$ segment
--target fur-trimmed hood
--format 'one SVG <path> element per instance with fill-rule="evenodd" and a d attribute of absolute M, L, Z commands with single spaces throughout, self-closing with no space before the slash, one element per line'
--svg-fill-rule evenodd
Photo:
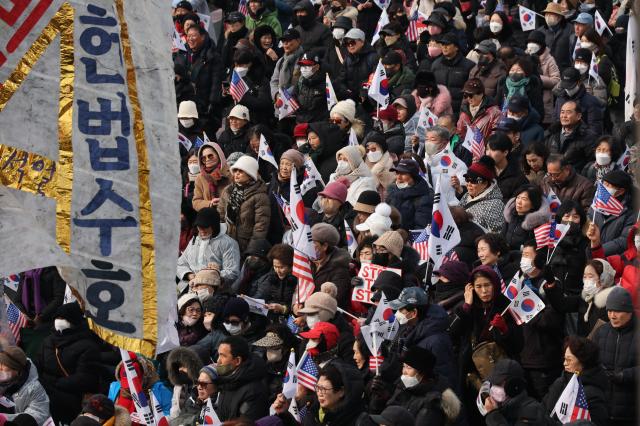
<path fill-rule="evenodd" d="M 129 411 L 125 408 L 115 404 L 114 421 L 114 426 L 131 426 L 132 422 L 131 421 L 131 417 Z"/>
<path fill-rule="evenodd" d="M 539 226 L 548 222 L 551 218 L 551 213 L 549 203 L 545 197 L 541 197 L 541 204 L 539 209 L 526 214 L 521 226 L 523 230 L 529 231 Z M 516 214 L 515 207 L 515 197 L 512 197 L 506 204 L 503 211 L 505 220 L 507 223 L 511 223 L 514 219 Z"/>
<path fill-rule="evenodd" d="M 197 380 L 200 370 L 203 366 L 201 359 L 195 351 L 186 347 L 179 347 L 174 349 L 170 352 L 166 362 L 166 368 L 168 372 L 169 381 L 174 385 L 184 385 L 179 379 L 179 368 L 186 367 L 188 376 L 192 383 Z"/>
<path fill-rule="evenodd" d="M 601 290 L 594 296 L 593 301 L 593 302 L 597 308 L 604 309 L 606 306 L 606 302 L 609 295 L 613 289 L 613 285 L 612 287 L 605 288 Z"/>
<path fill-rule="evenodd" d="M 442 392 L 441 407 L 447 419 L 450 424 L 454 422 L 458 417 L 460 413 L 462 404 L 461 402 L 453 390 L 448 388 Z"/>

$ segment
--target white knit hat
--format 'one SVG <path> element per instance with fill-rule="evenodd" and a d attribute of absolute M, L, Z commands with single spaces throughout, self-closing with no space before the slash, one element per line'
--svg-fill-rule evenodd
<path fill-rule="evenodd" d="M 231 110 L 228 115 L 228 117 L 232 117 L 249 121 L 250 120 L 250 116 L 249 111 L 247 107 L 243 105 L 237 104 Z"/>
<path fill-rule="evenodd" d="M 197 108 L 195 102 L 191 101 L 182 101 L 179 105 L 179 109 L 177 117 L 180 118 L 199 118 Z"/>
<path fill-rule="evenodd" d="M 345 118 L 345 119 L 351 123 L 355 120 L 355 102 L 350 99 L 337 102 L 331 111 L 331 114 L 338 114 Z"/>
<path fill-rule="evenodd" d="M 197 294 L 192 292 L 188 292 L 180 297 L 177 302 L 177 307 L 179 312 L 185 305 L 187 305 L 193 301 L 199 301 Z"/>
<path fill-rule="evenodd" d="M 238 159 L 231 167 L 231 172 L 237 169 L 243 171 L 250 176 L 253 180 L 257 180 L 259 166 L 257 160 L 252 157 L 247 155 L 244 155 Z"/>
<path fill-rule="evenodd" d="M 391 213 L 391 206 L 385 203 L 379 203 L 376 207 L 374 212 L 363 223 L 356 225 L 356 229 L 361 232 L 369 230 L 373 236 L 380 236 L 391 229 L 392 221 L 390 217 Z"/>

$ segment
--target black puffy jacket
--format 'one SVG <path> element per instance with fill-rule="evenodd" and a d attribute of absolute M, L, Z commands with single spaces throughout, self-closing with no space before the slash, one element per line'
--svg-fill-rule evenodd
<path fill-rule="evenodd" d="M 228 127 L 221 133 L 218 139 L 218 143 L 222 149 L 227 158 L 231 153 L 236 152 L 244 153 L 247 149 L 249 142 L 247 131 L 250 126 L 247 124 L 235 133 Z"/>
<path fill-rule="evenodd" d="M 395 183 L 391 184 L 387 189 L 387 193 L 386 202 L 400 211 L 402 220 L 401 227 L 406 230 L 422 229 L 431 223 L 433 203 L 433 190 L 429 187 L 424 179 L 418 179 L 414 185 L 407 188 L 399 189 Z"/>
<path fill-rule="evenodd" d="M 368 81 L 370 74 L 374 72 L 378 62 L 378 55 L 374 49 L 366 43 L 356 55 L 347 54 L 344 59 L 344 74 L 342 77 L 343 83 L 346 89 L 351 92 L 352 96 L 357 96 L 360 92 L 363 83 Z"/>
<path fill-rule="evenodd" d="M 596 331 L 593 341 L 600 347 L 600 361 L 606 373 L 612 375 L 611 381 L 605 391 L 611 424 L 622 421 L 629 422 L 629 424 L 638 424 L 636 405 L 637 399 L 637 384 L 639 368 L 637 363 L 638 355 L 638 343 L 636 326 L 637 322 L 634 316 L 628 324 L 620 328 L 615 328 L 609 323 L 605 324 Z"/>
<path fill-rule="evenodd" d="M 462 98 L 462 89 L 465 83 L 468 79 L 469 74 L 471 70 L 475 65 L 472 61 L 466 58 L 459 52 L 456 56 L 450 59 L 441 56 L 433 62 L 430 70 L 434 73 L 435 79 L 437 84 L 441 84 L 447 87 L 451 95 L 452 101 L 452 106 L 454 114 L 459 114 Z"/>
<path fill-rule="evenodd" d="M 235 371 L 228 375 L 219 377 L 217 381 L 219 388 L 219 395 L 215 409 L 221 421 L 225 421 L 239 417 L 246 417 L 252 420 L 256 420 L 268 414 L 268 391 L 265 384 L 266 372 L 266 365 L 262 358 L 255 354 L 251 354 Z"/>
<path fill-rule="evenodd" d="M 434 426 L 452 424 L 459 414 L 461 404 L 455 393 L 451 390 L 447 381 L 445 378 L 437 376 L 424 381 L 413 387 L 407 389 L 399 380 L 396 386 L 396 390 L 387 404 L 389 406 L 395 405 L 403 407 L 413 414 L 416 420 L 416 425 L 427 425 Z"/>
<path fill-rule="evenodd" d="M 308 123 L 318 121 L 326 121 L 329 117 L 329 113 L 327 107 L 326 95 L 325 72 L 321 67 L 315 74 L 308 79 L 301 77 L 295 86 L 292 94 L 297 100 L 300 106 L 296 113 L 296 121 L 299 123 Z"/>
<path fill-rule="evenodd" d="M 565 137 L 564 141 L 561 140 L 562 129 L 558 126 L 551 126 L 550 130 L 551 132 L 546 142 L 546 144 L 550 152 L 563 154 L 564 158 L 578 171 L 582 170 L 589 161 L 592 161 L 594 156 L 593 149 L 595 145 L 596 136 L 582 120 L 570 135 Z"/>

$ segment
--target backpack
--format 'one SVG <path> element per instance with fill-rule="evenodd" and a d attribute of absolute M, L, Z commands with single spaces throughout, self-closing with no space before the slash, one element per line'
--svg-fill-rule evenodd
<path fill-rule="evenodd" d="M 617 73 L 615 66 L 611 62 L 611 71 L 612 73 L 610 81 L 607 88 L 608 96 L 608 105 L 615 105 L 620 95 L 621 89 L 621 85 Z M 596 59 L 596 64 L 599 66 L 601 60 L 604 55 L 602 55 Z"/>

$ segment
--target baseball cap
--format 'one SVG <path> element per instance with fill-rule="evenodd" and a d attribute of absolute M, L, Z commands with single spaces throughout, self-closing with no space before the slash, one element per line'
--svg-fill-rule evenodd
<path fill-rule="evenodd" d="M 525 96 L 515 95 L 511 97 L 506 108 L 510 111 L 517 113 L 527 112 L 529 109 L 529 100 Z"/>
<path fill-rule="evenodd" d="M 497 51 L 496 46 L 494 42 L 490 40 L 482 40 L 475 49 L 478 52 L 483 54 L 490 53 L 495 56 Z"/>
<path fill-rule="evenodd" d="M 389 302 L 390 307 L 394 310 L 398 310 L 406 306 L 410 305 L 419 306 L 423 306 L 428 304 L 428 300 L 426 292 L 422 288 L 418 287 L 408 287 L 403 289 L 397 299 Z"/>
<path fill-rule="evenodd" d="M 580 72 L 573 67 L 569 67 L 564 70 L 563 71 L 561 76 L 560 87 L 564 89 L 570 89 L 574 87 L 579 82 L 580 78 Z"/>
<path fill-rule="evenodd" d="M 453 45 L 458 45 L 458 42 L 457 38 L 454 34 L 450 33 L 445 33 L 435 40 L 441 44 L 448 45 L 455 44 Z"/>
<path fill-rule="evenodd" d="M 243 14 L 237 11 L 231 11 L 227 16 L 224 21 L 228 23 L 244 22 L 245 18 Z"/>
<path fill-rule="evenodd" d="M 593 16 L 588 13 L 584 12 L 581 12 L 574 21 L 576 23 L 584 24 L 589 25 L 593 25 L 594 21 L 594 20 Z"/>
<path fill-rule="evenodd" d="M 299 333 L 300 336 L 307 339 L 318 339 L 322 336 L 324 336 L 326 341 L 327 349 L 333 348 L 337 343 L 339 336 L 339 331 L 335 325 L 327 322 L 317 322 L 311 330 L 304 332 Z"/>
<path fill-rule="evenodd" d="M 390 65 L 401 64 L 403 63 L 402 56 L 397 52 L 393 50 L 389 50 L 386 54 L 382 59 L 382 61 L 381 61 L 383 65 Z"/>
<path fill-rule="evenodd" d="M 401 159 L 396 166 L 390 169 L 390 171 L 395 172 L 405 173 L 409 174 L 414 177 L 419 176 L 419 169 L 418 165 L 415 160 L 411 159 Z"/>
<path fill-rule="evenodd" d="M 364 41 L 366 37 L 364 32 L 358 28 L 352 28 L 346 33 L 344 37 L 345 39 L 360 40 Z"/>
<path fill-rule="evenodd" d="M 504 117 L 499 120 L 499 121 L 496 127 L 497 132 L 498 131 L 509 132 L 516 132 L 520 131 L 520 126 L 518 122 L 514 119 L 512 118 Z"/>
<path fill-rule="evenodd" d="M 288 29 L 282 34 L 281 39 L 283 41 L 289 41 L 293 40 L 300 39 L 300 34 L 296 29 L 292 28 L 291 28 L 289 29 Z"/>

